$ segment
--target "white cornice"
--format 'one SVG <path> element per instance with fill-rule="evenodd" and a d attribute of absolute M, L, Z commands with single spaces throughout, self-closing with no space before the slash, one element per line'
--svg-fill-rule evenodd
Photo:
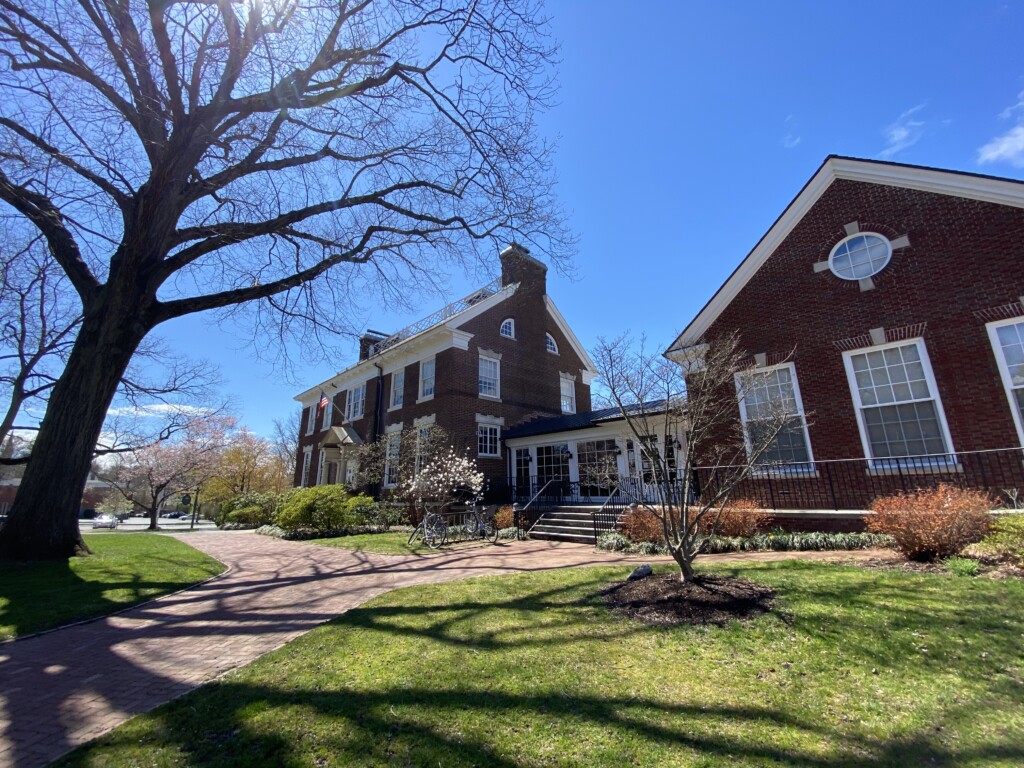
<path fill-rule="evenodd" d="M 1024 183 L 1007 179 L 915 166 L 834 156 L 829 156 L 747 256 L 666 351 L 665 355 L 671 358 L 672 353 L 699 341 L 713 323 L 819 199 L 836 178 L 911 189 L 1016 207 L 1024 209 Z"/>

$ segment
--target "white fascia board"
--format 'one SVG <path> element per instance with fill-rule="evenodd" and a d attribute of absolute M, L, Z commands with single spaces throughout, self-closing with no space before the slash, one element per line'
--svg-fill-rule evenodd
<path fill-rule="evenodd" d="M 379 374 L 376 365 L 380 365 L 385 376 L 425 358 L 433 356 L 449 348 L 467 349 L 471 334 L 441 326 L 436 326 L 394 346 L 381 354 L 360 362 L 346 370 L 340 372 L 330 379 L 297 395 L 294 399 L 306 407 L 314 404 L 319 401 L 321 391 L 331 395 L 375 378 Z"/>
<path fill-rule="evenodd" d="M 581 375 L 585 370 L 597 376 L 597 370 L 596 366 L 583 346 L 549 296 L 544 297 L 546 308 L 560 330 L 584 364 L 585 368 L 581 370 Z"/>
<path fill-rule="evenodd" d="M 588 428 L 536 434 L 531 436 L 504 439 L 505 446 L 511 448 L 557 444 L 557 443 L 587 441 L 588 440 L 632 437 L 628 434 L 628 428 L 621 422 L 612 422 L 605 424 L 601 424 Z"/>
<path fill-rule="evenodd" d="M 594 380 L 598 375 L 596 371 L 584 369 L 580 369 L 580 379 L 582 384 L 586 386 L 590 386 Z"/>
<path fill-rule="evenodd" d="M 665 355 L 671 359 L 671 353 L 700 339 L 713 323 L 819 199 L 836 178 L 904 188 L 1024 208 L 1024 183 L 1008 179 L 917 166 L 833 156 L 829 156 L 747 256 L 667 350 Z"/>

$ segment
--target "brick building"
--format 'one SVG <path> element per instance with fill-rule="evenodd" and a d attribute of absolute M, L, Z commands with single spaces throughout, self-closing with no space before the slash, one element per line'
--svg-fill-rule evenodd
<path fill-rule="evenodd" d="M 785 398 L 793 423 L 768 453 L 770 462 L 744 490 L 775 508 L 859 509 L 879 494 L 943 480 L 997 490 L 1024 488 L 1020 451 L 1024 437 L 1024 182 L 893 163 L 830 156 L 665 354 L 681 360 L 689 346 L 736 330 L 759 375 L 753 393 L 740 403 L 738 416 L 748 425 L 757 419 L 756 396 Z"/>
<path fill-rule="evenodd" d="M 356 446 L 388 434 L 435 425 L 448 431 L 457 450 L 465 450 L 489 480 L 503 482 L 510 474 L 501 432 L 530 418 L 591 410 L 590 384 L 595 374 L 595 366 L 546 292 L 546 266 L 519 245 L 511 245 L 500 254 L 501 278 L 417 323 L 391 335 L 369 332 L 361 338 L 359 361 L 295 397 L 302 407 L 295 486 L 351 482 L 356 469 Z"/>

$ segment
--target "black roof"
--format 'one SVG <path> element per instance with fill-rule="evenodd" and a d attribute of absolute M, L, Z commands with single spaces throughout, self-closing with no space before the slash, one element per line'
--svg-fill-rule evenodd
<path fill-rule="evenodd" d="M 502 432 L 502 439 L 508 439 L 591 428 L 603 422 L 622 419 L 623 415 L 618 406 L 588 412 L 536 419 L 523 423 Z M 659 410 L 663 404 L 664 400 L 648 401 L 643 404 L 643 410 L 649 412 Z M 641 410 L 641 405 L 627 406 L 627 410 Z"/>

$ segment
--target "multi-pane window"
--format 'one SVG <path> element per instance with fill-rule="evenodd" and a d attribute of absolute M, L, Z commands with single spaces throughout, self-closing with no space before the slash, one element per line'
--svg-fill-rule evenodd
<path fill-rule="evenodd" d="M 327 397 L 326 400 L 326 404 L 324 408 L 322 425 L 322 429 L 326 430 L 332 426 L 333 412 L 333 398 Z"/>
<path fill-rule="evenodd" d="M 531 486 L 531 456 L 529 448 L 517 448 L 515 451 L 515 472 L 517 497 L 524 497 L 528 498 L 532 493 Z"/>
<path fill-rule="evenodd" d="M 414 474 L 418 475 L 424 466 L 430 453 L 431 426 L 422 426 L 417 428 L 415 447 L 414 466 Z"/>
<path fill-rule="evenodd" d="M 1008 323 L 989 325 L 990 336 L 996 355 L 1001 375 L 1022 445 L 1024 445 L 1024 320 L 1017 319 Z"/>
<path fill-rule="evenodd" d="M 558 348 L 557 344 L 549 332 L 546 336 L 546 347 L 547 351 L 554 354 L 558 354 Z"/>
<path fill-rule="evenodd" d="M 364 412 L 366 389 L 366 382 L 349 390 L 347 395 L 346 404 L 346 419 L 350 421 L 358 419 L 362 417 Z"/>
<path fill-rule="evenodd" d="M 923 344 L 919 340 L 875 349 L 845 354 L 846 366 L 866 448 L 873 459 L 944 454 L 951 451 Z"/>
<path fill-rule="evenodd" d="M 404 403 L 405 370 L 403 369 L 392 373 L 391 392 L 391 398 L 390 407 L 394 408 L 401 407 Z"/>
<path fill-rule="evenodd" d="M 515 337 L 514 319 L 509 318 L 504 320 L 501 324 L 499 332 L 501 336 L 514 339 Z"/>
<path fill-rule="evenodd" d="M 420 399 L 434 396 L 435 386 L 435 358 L 421 361 L 420 366 L 420 380 L 419 397 Z"/>
<path fill-rule="evenodd" d="M 615 439 L 580 441 L 576 446 L 581 494 L 587 496 L 607 496 L 610 492 L 613 481 L 618 477 L 618 448 Z"/>
<path fill-rule="evenodd" d="M 499 447 L 499 428 L 497 425 L 481 424 L 478 427 L 478 456 L 500 456 Z"/>
<path fill-rule="evenodd" d="M 322 451 L 319 453 L 318 464 L 318 468 L 316 481 L 316 485 L 320 485 L 324 484 L 325 460 L 325 455 Z"/>
<path fill-rule="evenodd" d="M 401 437 L 401 433 L 397 431 L 389 434 L 387 439 L 383 485 L 386 487 L 393 487 L 397 485 L 398 481 L 400 461 Z"/>
<path fill-rule="evenodd" d="M 570 378 L 562 376 L 560 380 L 560 389 L 561 411 L 566 414 L 576 414 L 575 382 Z"/>
<path fill-rule="evenodd" d="M 307 410 L 307 417 L 305 434 L 309 435 L 313 434 L 315 427 L 315 420 L 317 405 L 312 405 Z"/>
<path fill-rule="evenodd" d="M 857 280 L 869 277 L 878 273 L 888 264 L 892 253 L 892 246 L 888 239 L 876 233 L 859 233 L 846 238 L 835 247 L 830 255 L 829 264 L 831 271 L 839 277 L 848 280 Z"/>
<path fill-rule="evenodd" d="M 558 481 L 569 481 L 569 449 L 566 443 L 547 446 L 541 446 L 536 449 L 537 457 L 537 476 L 538 490 L 551 481 L 557 481 L 551 485 L 556 485 Z M 549 492 L 555 492 L 549 487 Z"/>
<path fill-rule="evenodd" d="M 803 464 L 811 462 L 811 453 L 806 425 L 793 364 L 787 364 L 770 369 L 760 370 L 738 376 L 737 383 L 743 396 L 741 409 L 749 452 L 761 451 L 756 464 Z"/>
<path fill-rule="evenodd" d="M 309 478 L 311 463 L 311 451 L 304 451 L 301 477 L 300 484 L 303 487 L 308 487 L 309 483 Z"/>
<path fill-rule="evenodd" d="M 500 396 L 500 361 L 492 358 L 481 356 L 479 360 L 479 367 L 478 388 L 479 396 L 497 398 Z"/>

